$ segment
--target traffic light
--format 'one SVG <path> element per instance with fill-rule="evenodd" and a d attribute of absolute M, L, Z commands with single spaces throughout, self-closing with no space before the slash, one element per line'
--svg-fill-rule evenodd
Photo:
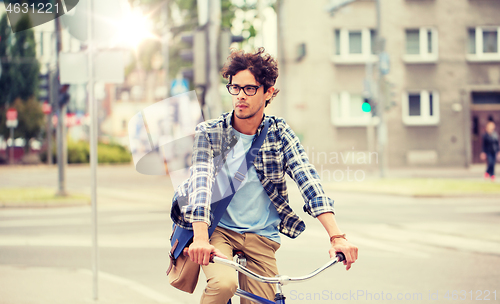
<path fill-rule="evenodd" d="M 48 74 L 43 74 L 39 75 L 38 97 L 39 102 L 49 102 L 50 91 L 49 74 L 47 73 Z"/>
<path fill-rule="evenodd" d="M 222 29 L 221 31 L 219 43 L 219 69 L 221 69 L 226 61 L 228 56 L 230 55 L 230 47 L 233 42 L 241 42 L 244 40 L 243 36 L 239 35 L 232 35 L 230 29 Z"/>
<path fill-rule="evenodd" d="M 65 85 L 60 86 L 58 99 L 58 103 L 59 107 L 62 107 L 67 104 L 70 100 L 70 94 L 68 93 L 69 85 L 65 84 Z"/>
<path fill-rule="evenodd" d="M 189 48 L 181 50 L 180 55 L 183 60 L 188 62 L 192 62 L 192 68 L 186 68 L 182 69 L 183 78 L 186 78 L 192 81 L 195 86 L 202 86 L 206 84 L 207 80 L 207 41 L 207 35 L 205 29 L 201 28 L 191 32 L 185 33 L 181 36 L 181 40 L 188 45 Z"/>
<path fill-rule="evenodd" d="M 376 105 L 372 99 L 368 98 L 364 98 L 364 100 L 362 106 L 362 111 L 367 113 L 371 113 L 373 115 L 371 116 L 376 116 Z"/>

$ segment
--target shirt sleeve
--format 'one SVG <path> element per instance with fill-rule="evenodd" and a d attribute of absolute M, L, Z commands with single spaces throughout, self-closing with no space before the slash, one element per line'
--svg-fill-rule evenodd
<path fill-rule="evenodd" d="M 323 213 L 328 212 L 334 213 L 334 201 L 325 194 L 318 174 L 314 166 L 310 163 L 306 153 L 298 138 L 290 127 L 286 123 L 281 133 L 282 137 L 286 171 L 289 176 L 295 181 L 305 202 L 304 211 L 314 217 L 316 217 Z"/>
<path fill-rule="evenodd" d="M 203 122 L 197 125 L 195 132 L 195 138 L 193 147 L 192 164 L 190 171 L 190 176 L 188 192 L 189 194 L 189 201 L 187 205 L 182 207 L 181 212 L 185 221 L 190 223 L 197 222 L 205 222 L 210 226 L 212 221 L 212 217 L 210 213 L 210 201 L 212 190 L 214 172 L 213 159 L 213 151 L 211 147 L 209 138 L 206 130 L 206 126 Z"/>

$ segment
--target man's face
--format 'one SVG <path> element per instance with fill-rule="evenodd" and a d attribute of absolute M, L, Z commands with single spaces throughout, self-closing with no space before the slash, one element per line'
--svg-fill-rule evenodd
<path fill-rule="evenodd" d="M 488 122 L 486 126 L 486 132 L 488 133 L 492 133 L 495 129 L 495 124 L 492 122 Z"/>
<path fill-rule="evenodd" d="M 246 119 L 256 116 L 261 117 L 263 114 L 266 100 L 270 98 L 272 94 L 272 87 L 265 94 L 263 85 L 257 91 L 255 95 L 251 96 L 246 95 L 243 89 L 236 95 L 232 95 L 232 99 L 235 116 L 240 119 Z M 233 76 L 231 84 L 236 85 L 242 88 L 248 85 L 256 86 L 260 86 L 261 84 L 257 82 L 252 73 L 248 70 L 242 70 Z"/>

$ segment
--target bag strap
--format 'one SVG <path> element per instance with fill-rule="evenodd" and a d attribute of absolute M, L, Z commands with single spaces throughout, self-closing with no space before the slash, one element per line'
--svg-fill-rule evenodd
<path fill-rule="evenodd" d="M 268 132 L 269 124 L 270 123 L 268 119 L 266 119 L 263 129 L 259 135 L 253 143 L 251 147 L 247 153 L 244 160 L 230 182 L 231 186 L 226 191 L 225 199 L 218 202 L 213 213 L 214 217 L 212 221 L 212 224 L 209 230 L 209 236 L 211 236 L 217 225 L 220 220 L 225 212 L 232 198 L 239 188 L 243 182 L 246 176 L 248 169 L 252 164 L 262 145 Z M 214 187 L 217 186 L 217 179 L 214 184 Z M 231 191 L 232 195 L 228 192 Z"/>

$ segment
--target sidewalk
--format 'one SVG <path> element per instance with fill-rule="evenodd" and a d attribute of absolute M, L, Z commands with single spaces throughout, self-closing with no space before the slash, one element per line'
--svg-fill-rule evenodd
<path fill-rule="evenodd" d="M 392 168 L 388 169 L 387 177 L 394 178 L 461 178 L 482 180 L 484 179 L 485 165 L 483 164 L 473 164 L 469 168 L 461 167 L 421 167 L 399 168 Z"/>
<path fill-rule="evenodd" d="M 65 304 L 86 304 L 90 303 L 109 304 L 130 304 L 175 303 L 169 297 L 137 283 L 105 273 L 100 273 L 99 278 L 98 301 L 93 301 L 92 296 L 92 271 L 85 269 L 49 268 L 39 267 L 31 267 L 0 265 L 0 285 L 2 289 L 0 299 L 0 304 L 26 304 L 30 303 Z M 19 291 L 22 285 L 22 292 Z"/>

